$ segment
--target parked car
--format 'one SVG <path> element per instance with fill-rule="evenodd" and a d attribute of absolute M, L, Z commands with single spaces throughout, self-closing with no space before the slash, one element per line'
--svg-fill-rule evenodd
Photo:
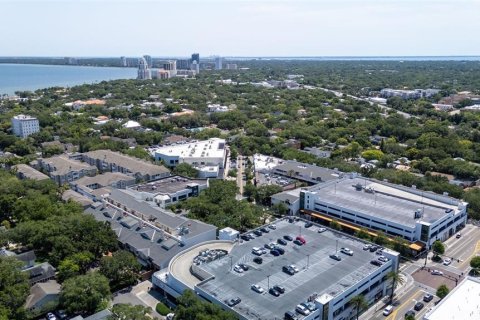
<path fill-rule="evenodd" d="M 249 270 L 249 266 L 248 265 L 241 263 L 243 264 L 239 264 L 239 265 L 244 271 L 248 271 Z"/>
<path fill-rule="evenodd" d="M 383 256 L 379 256 L 378 259 L 379 261 L 384 262 L 388 262 L 389 260 L 389 259 L 382 255 Z"/>
<path fill-rule="evenodd" d="M 363 248 L 364 251 L 365 249 L 365 251 L 370 249 L 371 245 L 369 244 L 365 244 Z"/>
<path fill-rule="evenodd" d="M 449 258 L 445 258 L 443 261 L 443 265 L 447 265 L 446 266 L 451 264 L 452 262 L 453 261 Z"/>
<path fill-rule="evenodd" d="M 456 237 L 457 239 L 461 238 L 462 234 L 461 236 L 461 233 L 457 233 Z"/>
<path fill-rule="evenodd" d="M 412 310 L 410 310 L 406 312 L 404 316 L 406 318 L 410 316 L 411 317 L 415 317 L 415 312 Z"/>
<path fill-rule="evenodd" d="M 285 251 L 283 248 L 275 246 L 274 249 L 274 250 L 278 251 L 280 255 L 282 255 L 286 252 Z"/>
<path fill-rule="evenodd" d="M 261 294 L 265 292 L 265 290 L 263 288 L 256 284 L 253 284 L 251 287 L 252 290 L 256 292 Z"/>
<path fill-rule="evenodd" d="M 263 254 L 263 251 L 258 247 L 253 247 L 252 250 L 252 254 L 258 255 L 259 256 Z"/>
<path fill-rule="evenodd" d="M 46 319 L 49 320 L 57 320 L 56 316 L 52 313 L 50 312 L 48 313 L 47 314 Z"/>
<path fill-rule="evenodd" d="M 275 250 L 271 250 L 270 253 L 271 254 L 274 256 L 279 256 L 280 255 L 279 251 L 278 251 L 274 249 Z"/>
<path fill-rule="evenodd" d="M 256 257 L 253 259 L 253 263 L 254 262 L 257 264 L 261 264 L 263 263 L 263 259 L 260 257 Z"/>
<path fill-rule="evenodd" d="M 289 265 L 291 266 L 289 267 L 293 269 L 295 273 L 298 273 L 299 271 L 298 267 L 296 265 L 292 264 L 293 265 Z"/>
<path fill-rule="evenodd" d="M 309 228 L 313 226 L 313 223 L 309 222 L 306 222 L 304 226 L 305 228 Z"/>
<path fill-rule="evenodd" d="M 340 255 L 336 254 L 331 254 L 330 257 L 331 258 L 338 261 L 341 261 L 341 259 Z"/>
<path fill-rule="evenodd" d="M 283 238 L 288 241 L 293 241 L 293 238 L 292 237 L 288 235 L 284 235 Z"/>
<path fill-rule="evenodd" d="M 241 235 L 240 238 L 245 241 L 249 241 L 250 239 L 250 237 L 246 235 Z"/>
<path fill-rule="evenodd" d="M 294 240 L 293 243 L 299 246 L 302 246 L 304 244 L 299 240 Z"/>
<path fill-rule="evenodd" d="M 271 232 L 267 229 L 269 228 L 263 227 L 260 229 L 263 233 L 268 233 Z"/>
<path fill-rule="evenodd" d="M 277 238 L 277 243 L 278 243 L 282 245 L 287 245 L 287 242 L 283 239 L 279 238 L 278 240 Z"/>
<path fill-rule="evenodd" d="M 244 272 L 243 268 L 239 265 L 235 265 L 234 267 L 234 271 L 236 271 L 238 273 L 242 273 Z"/>
<path fill-rule="evenodd" d="M 429 302 L 433 300 L 434 296 L 431 294 L 428 293 L 424 295 L 423 300 L 423 301 L 428 303 Z"/>
<path fill-rule="evenodd" d="M 283 266 L 282 269 L 282 271 L 290 275 L 294 275 L 295 274 L 295 270 L 289 266 Z"/>
<path fill-rule="evenodd" d="M 254 230 L 253 233 L 257 236 L 262 236 L 263 235 L 262 231 L 261 231 L 257 229 L 258 230 Z"/>
<path fill-rule="evenodd" d="M 443 272 L 435 269 L 431 271 L 431 274 L 434 275 L 443 275 Z"/>
<path fill-rule="evenodd" d="M 303 305 L 311 312 L 315 311 L 317 308 L 316 309 L 315 303 L 311 302 L 306 302 L 301 304 Z"/>
<path fill-rule="evenodd" d="M 277 291 L 282 294 L 285 293 L 285 288 L 282 286 L 276 285 L 272 287 Z"/>
<path fill-rule="evenodd" d="M 386 316 L 390 315 L 393 311 L 394 307 L 392 305 L 388 305 L 383 311 L 383 315 Z"/>
<path fill-rule="evenodd" d="M 295 310 L 299 313 L 303 315 L 305 315 L 305 316 L 310 314 L 310 311 L 304 306 L 300 304 L 298 305 L 297 305 Z"/>
<path fill-rule="evenodd" d="M 296 241 L 300 241 L 302 244 L 306 244 L 306 241 L 304 237 L 302 236 L 297 236 L 296 239 Z"/>
<path fill-rule="evenodd" d="M 272 224 L 268 225 L 269 228 L 273 230 L 277 229 L 276 228 L 276 225 L 275 224 Z"/>
<path fill-rule="evenodd" d="M 68 317 L 65 310 L 59 310 L 55 312 L 58 319 L 60 320 L 64 320 L 68 318 Z"/>
<path fill-rule="evenodd" d="M 416 311 L 420 311 L 424 306 L 425 305 L 421 302 L 417 302 L 414 306 L 414 310 Z"/>
<path fill-rule="evenodd" d="M 273 288 L 273 287 L 269 289 L 269 293 L 274 296 L 276 297 L 280 296 L 280 293 L 277 291 Z"/>
<path fill-rule="evenodd" d="M 323 227 L 321 227 L 318 229 L 318 233 L 322 233 L 326 231 L 327 229 Z"/>
<path fill-rule="evenodd" d="M 285 311 L 284 318 L 286 320 L 298 320 L 298 319 L 297 315 L 293 312 L 291 311 L 287 311 L 286 313 Z"/>
<path fill-rule="evenodd" d="M 236 298 L 232 298 L 226 301 L 227 305 L 230 307 L 232 307 L 240 303 L 241 301 L 242 300 L 238 297 L 234 297 Z"/>
<path fill-rule="evenodd" d="M 252 240 L 256 238 L 255 237 L 252 233 L 248 233 L 247 236 L 250 237 L 248 238 Z"/>
<path fill-rule="evenodd" d="M 378 266 L 382 266 L 383 264 L 383 263 L 377 260 L 371 260 L 370 264 L 371 263 L 373 265 Z"/>
<path fill-rule="evenodd" d="M 173 320 L 173 319 L 175 315 L 174 313 L 171 313 L 167 314 L 165 319 L 168 320 Z"/>
<path fill-rule="evenodd" d="M 275 247 L 275 243 L 272 242 L 264 245 L 265 248 L 270 250 L 274 248 Z"/>
<path fill-rule="evenodd" d="M 345 254 L 351 256 L 353 256 L 353 251 L 351 249 L 344 247 L 342 247 L 340 251 Z"/>
<path fill-rule="evenodd" d="M 379 248 L 377 246 L 373 245 L 371 245 L 369 249 L 370 252 L 374 252 Z"/>

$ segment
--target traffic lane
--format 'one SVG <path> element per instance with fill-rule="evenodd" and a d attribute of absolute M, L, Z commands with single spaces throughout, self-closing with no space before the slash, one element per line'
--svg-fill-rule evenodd
<path fill-rule="evenodd" d="M 478 241 L 480 241 L 480 228 L 473 226 L 464 231 L 461 237 L 457 239 L 457 238 L 451 239 L 453 240 L 447 244 L 446 249 L 444 255 L 455 259 L 459 259 L 461 255 L 465 258 L 469 256 L 473 251 Z"/>
<path fill-rule="evenodd" d="M 394 309 L 392 313 L 388 316 L 387 315 L 386 320 L 391 320 L 404 319 L 405 315 L 409 310 L 413 310 L 414 305 L 418 302 L 422 300 L 425 293 L 424 291 L 417 288 L 414 288 L 413 293 L 410 294 L 402 299 L 401 298 L 400 304 L 396 305 L 394 303 Z"/>
<path fill-rule="evenodd" d="M 403 291 L 398 291 L 395 296 L 393 304 L 394 308 L 393 312 L 388 317 L 391 317 L 398 308 L 402 308 L 404 304 L 412 299 L 420 290 L 416 286 L 412 286 L 407 289 Z M 368 318 L 369 319 L 368 320 L 372 319 L 377 320 L 383 320 L 387 318 L 383 315 L 383 311 L 389 304 L 389 297 L 385 297 L 383 301 L 386 303 L 380 304 L 374 312 L 372 316 Z M 367 318 L 362 318 L 366 320 Z"/>

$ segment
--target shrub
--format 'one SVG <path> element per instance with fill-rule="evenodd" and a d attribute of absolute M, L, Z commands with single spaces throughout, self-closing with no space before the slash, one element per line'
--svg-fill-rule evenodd
<path fill-rule="evenodd" d="M 156 310 L 160 315 L 165 316 L 171 312 L 171 311 L 164 303 L 160 302 L 156 305 Z"/>

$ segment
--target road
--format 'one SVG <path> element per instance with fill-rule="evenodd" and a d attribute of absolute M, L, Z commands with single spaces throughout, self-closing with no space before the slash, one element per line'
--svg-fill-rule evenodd
<path fill-rule="evenodd" d="M 375 103 L 365 98 L 361 98 L 356 96 L 346 94 L 346 96 L 355 100 L 360 101 L 364 101 L 368 103 L 373 106 L 377 106 L 382 109 L 388 111 L 392 111 L 392 110 L 401 115 L 405 118 L 408 119 L 413 117 L 415 118 L 419 118 L 408 113 L 396 110 L 387 106 Z M 344 93 L 337 91 L 325 88 L 318 88 L 326 92 L 329 92 L 335 94 L 335 96 L 339 97 L 343 97 Z"/>
<path fill-rule="evenodd" d="M 237 175 L 237 184 L 239 192 L 240 197 L 242 198 L 243 196 L 243 175 L 244 165 L 243 156 L 239 155 L 237 158 L 237 168 L 238 166 Z"/>
<path fill-rule="evenodd" d="M 406 282 L 397 288 L 394 300 L 394 311 L 388 316 L 383 316 L 383 309 L 389 304 L 388 297 L 372 306 L 359 317 L 363 320 L 403 320 L 406 312 L 413 309 L 413 307 L 417 301 L 422 301 L 424 294 L 427 292 L 434 295 L 439 283 L 447 284 L 447 286 L 454 287 L 457 283 L 451 279 L 461 280 L 470 270 L 469 263 L 471 258 L 480 253 L 480 228 L 469 224 L 461 232 L 462 235 L 460 239 L 453 237 L 444 242 L 446 249 L 443 257 L 451 257 L 453 262 L 449 266 L 445 266 L 440 262 L 432 262 L 430 253 L 426 264 L 426 268 L 442 270 L 446 274 L 442 276 L 436 276 L 432 275 L 426 270 L 421 270 L 425 263 L 425 259 L 420 259 L 416 261 L 402 263 L 400 267 L 400 271 Z M 425 313 L 429 311 L 439 299 L 435 296 L 432 301 L 428 303 L 422 302 L 426 305 L 419 312 L 415 312 L 415 319 L 422 319 Z"/>

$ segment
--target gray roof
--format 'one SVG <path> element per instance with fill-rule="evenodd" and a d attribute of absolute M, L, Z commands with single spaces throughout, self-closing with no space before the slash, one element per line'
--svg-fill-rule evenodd
<path fill-rule="evenodd" d="M 62 200 L 66 201 L 71 200 L 76 202 L 83 206 L 87 206 L 92 204 L 93 202 L 92 200 L 84 196 L 83 195 L 72 190 L 66 190 L 62 195 Z"/>
<path fill-rule="evenodd" d="M 287 161 L 273 168 L 274 171 L 278 173 L 287 176 L 291 176 L 288 174 L 292 173 L 292 178 L 316 183 L 321 182 L 325 182 L 337 179 L 342 174 L 328 168 L 318 167 L 318 166 L 295 161 Z"/>
<path fill-rule="evenodd" d="M 51 278 L 55 277 L 56 269 L 51 265 L 47 262 L 45 262 L 40 264 L 24 270 L 23 271 L 28 273 L 29 275 L 29 282 L 30 284 L 40 282 L 42 282 Z"/>
<path fill-rule="evenodd" d="M 314 147 L 306 147 L 303 151 L 310 154 L 314 155 L 317 157 L 323 158 L 324 157 L 330 157 L 331 153 L 331 151 L 329 150 L 324 150 Z"/>
<path fill-rule="evenodd" d="M 272 196 L 271 198 L 274 199 L 284 202 L 288 200 L 291 204 L 292 203 L 298 200 L 299 200 L 300 197 L 299 192 L 300 194 L 300 189 L 296 189 L 294 190 L 290 190 L 278 193 Z"/>
<path fill-rule="evenodd" d="M 303 227 L 305 222 L 301 220 L 292 224 L 284 220 L 276 222 L 277 229 L 247 242 L 236 244 L 227 257 L 199 266 L 212 275 L 213 279 L 202 283 L 197 286 L 220 301 L 226 300 L 238 296 L 243 301 L 233 309 L 248 319 L 283 319 L 284 312 L 295 309 L 296 304 L 304 302 L 314 295 L 318 296 L 327 293 L 334 297 L 346 291 L 359 282 L 367 278 L 369 274 L 381 268 L 371 265 L 370 261 L 376 258 L 374 253 L 362 250 L 364 242 L 329 230 L 319 234 L 317 225 L 307 229 Z M 260 267 L 251 261 L 256 256 L 251 253 L 253 247 L 263 247 L 264 243 L 274 242 L 285 235 L 298 236 L 299 232 L 306 241 L 306 245 L 298 246 L 290 242 L 284 248 L 286 253 L 280 257 L 274 257 L 269 254 L 263 256 L 263 263 Z M 249 288 L 253 284 L 258 284 L 266 290 L 268 285 L 282 285 L 287 291 L 279 297 L 274 297 L 269 294 L 260 295 Z M 338 248 L 347 247 L 354 251 L 354 256 L 347 256 L 340 253 L 343 261 L 335 261 L 328 256 L 335 253 L 337 241 Z M 250 270 L 240 274 L 235 273 L 231 268 L 231 264 L 244 263 L 250 265 Z M 288 275 L 282 271 L 282 266 L 295 264 L 301 271 L 293 276 Z"/>
<path fill-rule="evenodd" d="M 62 155 L 60 156 L 56 156 L 48 158 L 40 159 L 39 160 L 43 165 L 41 166 L 48 166 L 53 169 L 50 172 L 55 175 L 63 175 L 67 174 L 72 171 L 88 170 L 92 170 L 92 171 L 96 170 L 96 167 L 82 162 L 70 159 L 67 157 Z"/>
<path fill-rule="evenodd" d="M 36 260 L 36 256 L 33 250 L 31 250 L 19 254 L 15 256 L 18 260 L 25 262 L 34 261 Z"/>
<path fill-rule="evenodd" d="M 25 178 L 37 180 L 44 180 L 49 179 L 49 177 L 41 172 L 25 164 L 19 164 L 12 167 L 13 168 L 20 174 Z"/>
<path fill-rule="evenodd" d="M 86 318 L 83 320 L 104 320 L 108 319 L 109 316 L 113 314 L 107 309 L 105 309 Z"/>
<path fill-rule="evenodd" d="M 38 283 L 32 286 L 30 290 L 30 294 L 27 298 L 25 306 L 28 309 L 32 307 L 41 300 L 48 295 L 59 295 L 61 287 L 55 280 L 51 280 L 43 283 Z"/>
<path fill-rule="evenodd" d="M 202 185 L 207 185 L 207 180 L 194 179 L 190 179 L 185 177 L 176 176 L 169 177 L 147 183 L 139 184 L 131 187 L 131 189 L 141 192 L 145 192 L 153 194 L 173 194 L 182 190 L 186 190 L 189 185 L 195 184 Z"/>
<path fill-rule="evenodd" d="M 85 176 L 73 182 L 75 184 L 83 186 L 87 186 L 97 184 L 101 187 L 111 186 L 111 185 L 120 181 L 124 181 L 135 182 L 135 178 L 119 172 L 107 172 L 93 177 Z"/>
<path fill-rule="evenodd" d="M 116 164 L 121 167 L 126 168 L 133 173 L 137 173 L 138 172 L 142 174 L 155 175 L 160 174 L 169 173 L 169 170 L 165 167 L 160 165 L 156 165 L 152 163 L 133 157 L 122 154 L 118 152 L 114 152 L 110 150 L 97 150 L 84 153 L 84 155 L 89 157 L 98 161 L 104 161 L 108 163 Z"/>

